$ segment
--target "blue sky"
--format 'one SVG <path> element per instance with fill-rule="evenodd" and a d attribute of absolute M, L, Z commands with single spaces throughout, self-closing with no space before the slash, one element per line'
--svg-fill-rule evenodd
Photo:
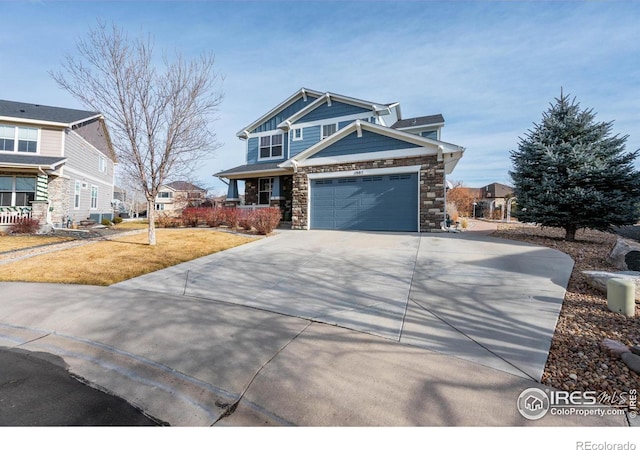
<path fill-rule="evenodd" d="M 509 183 L 509 153 L 559 94 L 562 87 L 585 107 L 592 108 L 600 121 L 614 121 L 614 132 L 628 136 L 627 150 L 640 149 L 640 1 L 567 1 L 517 2 L 360 1 L 350 2 L 308 1 L 287 2 L 211 1 L 185 2 L 30 1 L 10 2 L 0 0 L 0 15 L 6 19 L 0 29 L 0 98 L 74 108 L 84 107 L 54 83 L 47 71 L 58 69 L 66 53 L 73 53 L 75 40 L 85 35 L 98 19 L 116 23 L 134 35 L 147 32 L 155 36 L 156 50 L 176 50 L 191 58 L 206 50 L 216 54 L 217 70 L 224 75 L 225 98 L 214 126 L 223 145 L 195 176 L 202 185 L 223 192 L 224 185 L 211 174 L 245 163 L 244 144 L 234 134 L 303 86 L 384 103 L 401 102 L 403 118 L 442 113 L 446 121 L 442 139 L 467 148 L 465 155 L 449 179 L 477 187 L 493 182 Z"/>

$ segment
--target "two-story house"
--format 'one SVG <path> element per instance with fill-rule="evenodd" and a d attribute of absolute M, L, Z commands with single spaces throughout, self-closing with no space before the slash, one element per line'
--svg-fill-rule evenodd
<path fill-rule="evenodd" d="M 163 212 L 168 215 L 179 215 L 185 207 L 200 207 L 206 200 L 207 190 L 186 181 L 175 181 L 161 186 L 156 197 L 155 207 L 157 211 Z"/>
<path fill-rule="evenodd" d="M 0 227 L 6 227 L 23 216 L 38 219 L 42 228 L 58 227 L 90 218 L 96 221 L 113 217 L 112 200 L 113 196 L 115 156 L 103 115 L 95 112 L 0 100 Z"/>
<path fill-rule="evenodd" d="M 441 114 L 403 119 L 399 103 L 378 103 L 327 92 L 322 92 L 303 88 L 238 132 L 237 136 L 246 143 L 246 164 L 215 174 L 229 180 L 227 203 L 239 201 L 238 180 L 244 181 L 246 205 L 280 206 L 285 220 L 291 220 L 293 229 L 332 229 L 388 231 L 427 231 L 440 229 L 445 216 L 445 177 L 453 171 L 465 148 L 441 140 L 441 130 L 445 123 Z"/>

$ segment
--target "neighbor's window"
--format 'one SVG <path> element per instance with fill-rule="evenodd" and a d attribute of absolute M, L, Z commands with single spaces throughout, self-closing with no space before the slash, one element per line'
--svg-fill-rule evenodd
<path fill-rule="evenodd" d="M 7 176 L 0 176 L 0 206 L 30 206 L 35 199 L 36 183 L 35 177 Z"/>
<path fill-rule="evenodd" d="M 260 159 L 280 157 L 283 155 L 282 134 L 273 134 L 275 135 L 264 136 L 260 137 L 260 142 L 259 155 Z"/>
<path fill-rule="evenodd" d="M 100 156 L 99 159 L 99 172 L 104 173 L 106 173 L 107 166 L 106 162 L 106 158 L 102 156 Z"/>
<path fill-rule="evenodd" d="M 0 151 L 14 151 L 15 143 L 15 127 L 12 126 L 0 125 Z"/>
<path fill-rule="evenodd" d="M 336 125 L 335 123 L 333 124 L 322 125 L 322 134 L 321 139 L 324 139 L 336 132 Z"/>
<path fill-rule="evenodd" d="M 80 207 L 80 198 L 82 185 L 81 181 L 75 181 L 74 194 L 74 209 L 79 209 Z"/>
<path fill-rule="evenodd" d="M 260 178 L 258 181 L 258 203 L 261 204 L 266 204 L 266 205 L 270 204 L 271 192 L 272 194 L 273 178 L 271 177 L 269 178 Z"/>
<path fill-rule="evenodd" d="M 155 209 L 158 211 L 163 211 L 165 208 L 165 204 L 160 203 L 156 203 L 155 205 Z"/>
<path fill-rule="evenodd" d="M 32 128 L 18 127 L 18 144 L 17 151 L 22 152 L 37 153 L 38 128 Z"/>
<path fill-rule="evenodd" d="M 98 187 L 93 185 L 92 184 L 91 191 L 91 201 L 90 205 L 91 209 L 97 209 L 98 205 Z"/>
<path fill-rule="evenodd" d="M 158 193 L 158 198 L 167 199 L 172 198 L 172 192 L 167 191 L 163 191 Z"/>

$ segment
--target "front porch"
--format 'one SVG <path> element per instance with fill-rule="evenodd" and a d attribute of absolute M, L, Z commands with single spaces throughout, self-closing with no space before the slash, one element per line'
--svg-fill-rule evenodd
<path fill-rule="evenodd" d="M 238 188 L 237 179 L 230 179 L 227 197 L 227 204 L 233 204 L 242 208 L 279 207 L 282 213 L 282 218 L 283 222 L 290 222 L 292 214 L 293 184 L 293 175 L 281 175 L 275 176 L 251 178 L 244 179 L 245 186 L 244 205 L 240 205 L 240 197 L 238 194 Z"/>
<path fill-rule="evenodd" d="M 0 207 L 0 229 L 10 226 L 24 219 L 31 219 L 33 211 L 32 207 Z"/>

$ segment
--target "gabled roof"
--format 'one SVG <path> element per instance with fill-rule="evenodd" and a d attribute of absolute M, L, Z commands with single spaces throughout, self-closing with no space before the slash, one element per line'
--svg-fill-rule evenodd
<path fill-rule="evenodd" d="M 4 168 L 41 168 L 50 170 L 54 170 L 66 162 L 66 158 L 40 156 L 28 154 L 6 154 L 0 151 L 0 165 Z"/>
<path fill-rule="evenodd" d="M 423 126 L 444 124 L 445 120 L 441 114 L 437 114 L 435 115 L 431 115 L 399 120 L 390 127 L 396 129 L 404 129 Z"/>
<path fill-rule="evenodd" d="M 289 106 L 301 98 L 306 98 L 307 94 L 309 94 L 314 97 L 319 97 L 323 94 L 321 92 L 305 88 L 301 88 L 284 101 L 256 120 L 239 131 L 235 136 L 244 137 L 252 130 L 268 119 Z"/>
<path fill-rule="evenodd" d="M 169 188 L 175 191 L 206 191 L 206 189 L 201 188 L 191 183 L 184 181 L 176 181 L 169 183 L 165 184 L 164 186 Z"/>
<path fill-rule="evenodd" d="M 398 103 L 385 104 L 363 100 L 329 92 L 326 92 L 316 100 L 301 110 L 286 119 L 277 126 L 278 128 L 289 129 L 291 125 L 312 111 L 324 104 L 329 104 L 330 106 L 333 100 L 370 110 L 375 113 L 389 114 L 391 108 L 399 107 Z"/>
<path fill-rule="evenodd" d="M 281 162 L 269 162 L 267 163 L 261 163 L 247 164 L 239 166 L 214 174 L 214 176 L 228 178 L 237 178 L 243 175 L 248 174 L 259 175 L 261 174 L 268 175 L 291 172 L 288 170 L 280 168 Z"/>
<path fill-rule="evenodd" d="M 42 123 L 63 126 L 71 126 L 102 115 L 98 112 L 87 111 L 26 103 L 24 103 L 4 100 L 0 100 L 0 120 L 15 119 L 27 122 Z"/>
<path fill-rule="evenodd" d="M 463 153 L 465 149 L 457 145 L 444 142 L 429 138 L 423 137 L 402 131 L 360 120 L 356 120 L 329 137 L 312 146 L 286 161 L 280 164 L 280 167 L 286 167 L 295 166 L 295 163 L 306 159 L 335 143 L 354 132 L 358 133 L 358 137 L 362 135 L 362 130 L 368 131 L 400 140 L 422 147 L 431 148 L 434 154 L 453 153 Z"/>

